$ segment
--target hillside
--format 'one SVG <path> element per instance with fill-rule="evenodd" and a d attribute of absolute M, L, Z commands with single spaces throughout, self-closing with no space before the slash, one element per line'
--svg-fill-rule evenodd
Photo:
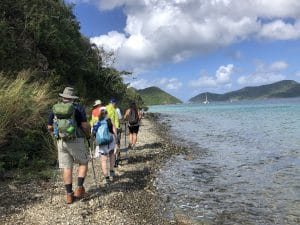
<path fill-rule="evenodd" d="M 239 90 L 230 92 L 223 94 L 207 93 L 208 99 L 210 101 L 219 101 L 242 100 L 262 99 L 269 98 L 277 98 L 300 97 L 300 84 L 295 81 L 291 80 L 284 80 L 271 84 L 254 87 L 246 87 Z M 190 99 L 189 102 L 203 102 L 205 99 L 205 93 L 202 93 Z"/>
<path fill-rule="evenodd" d="M 182 103 L 180 100 L 173 96 L 169 94 L 157 87 L 150 87 L 148 88 L 142 89 L 137 91 L 141 96 L 143 100 L 145 105 L 154 105 L 173 104 Z"/>

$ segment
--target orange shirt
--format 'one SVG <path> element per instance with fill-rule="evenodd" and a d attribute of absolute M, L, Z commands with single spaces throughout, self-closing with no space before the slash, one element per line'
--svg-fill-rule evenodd
<path fill-rule="evenodd" d="M 99 119 L 100 113 L 100 107 L 102 106 L 99 106 L 95 107 L 92 111 L 92 117 L 98 117 Z"/>

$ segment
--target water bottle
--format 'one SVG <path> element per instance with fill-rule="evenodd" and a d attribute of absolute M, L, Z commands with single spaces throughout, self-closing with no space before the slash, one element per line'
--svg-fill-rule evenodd
<path fill-rule="evenodd" d="M 56 118 L 54 119 L 53 128 L 53 134 L 55 138 L 58 138 L 59 136 L 58 122 Z"/>
<path fill-rule="evenodd" d="M 69 127 L 67 129 L 67 133 L 71 135 L 74 133 L 75 129 L 74 124 L 73 126 L 73 121 L 71 120 L 69 120 Z"/>

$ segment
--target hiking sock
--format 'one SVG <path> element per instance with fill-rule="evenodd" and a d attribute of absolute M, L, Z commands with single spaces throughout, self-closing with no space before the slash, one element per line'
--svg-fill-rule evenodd
<path fill-rule="evenodd" d="M 67 193 L 72 193 L 73 192 L 72 189 L 72 184 L 65 184 L 65 186 Z"/>
<path fill-rule="evenodd" d="M 114 166 L 115 168 L 118 167 L 119 163 L 119 159 L 117 158 L 116 157 Z"/>
<path fill-rule="evenodd" d="M 80 187 L 82 187 L 84 182 L 84 179 L 86 178 L 82 177 L 78 177 L 78 182 L 77 186 Z"/>

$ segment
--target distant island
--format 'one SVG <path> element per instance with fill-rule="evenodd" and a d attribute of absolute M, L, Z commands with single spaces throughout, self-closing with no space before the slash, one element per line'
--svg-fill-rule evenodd
<path fill-rule="evenodd" d="M 285 80 L 266 85 L 259 86 L 253 87 L 246 87 L 239 90 L 226 93 L 222 94 L 219 94 L 207 92 L 199 94 L 196 96 L 189 99 L 189 102 L 194 103 L 204 102 L 207 94 L 208 101 L 226 101 L 249 100 L 259 99 L 278 98 L 300 97 L 300 85 L 298 82 L 291 80 Z"/>
<path fill-rule="evenodd" d="M 138 94 L 140 94 L 141 97 L 145 105 L 158 105 L 171 104 L 175 104 L 182 103 L 182 101 L 164 91 L 157 87 L 152 86 L 144 89 L 137 90 Z"/>

